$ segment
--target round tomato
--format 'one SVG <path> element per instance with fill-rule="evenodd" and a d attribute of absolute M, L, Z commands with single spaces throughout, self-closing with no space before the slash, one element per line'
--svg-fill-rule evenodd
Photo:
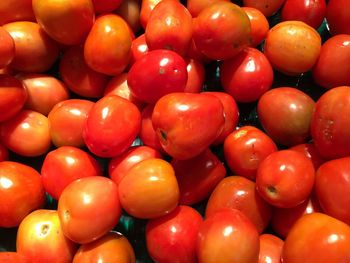
<path fill-rule="evenodd" d="M 261 234 L 259 238 L 260 242 L 259 261 L 259 263 L 280 263 L 281 261 L 281 257 L 284 241 L 276 236 L 271 234 Z"/>
<path fill-rule="evenodd" d="M 242 8 L 247 14 L 249 18 L 251 26 L 251 39 L 252 37 L 251 43 L 252 41 L 251 46 L 254 47 L 258 46 L 266 37 L 270 27 L 267 19 L 263 13 L 259 10 L 255 8 L 251 7 L 242 7 Z"/>
<path fill-rule="evenodd" d="M 0 27 L 0 67 L 1 69 L 6 67 L 6 66 L 10 64 L 10 63 L 13 59 L 15 55 L 15 44 L 13 39 L 9 33 L 2 27 Z"/>
<path fill-rule="evenodd" d="M 248 7 L 252 7 L 257 9 L 263 13 L 266 17 L 269 17 L 276 13 L 281 7 L 285 1 L 286 0 L 258 0 L 260 1 L 252 0 L 243 0 L 243 5 Z"/>
<path fill-rule="evenodd" d="M 13 263 L 28 263 L 26 257 L 16 252 L 10 252 L 0 251 L 0 262 Z"/>
<path fill-rule="evenodd" d="M 325 162 L 324 158 L 322 157 L 316 148 L 314 144 L 314 143 L 309 142 L 311 143 L 305 143 L 296 145 L 290 148 L 289 149 L 297 151 L 304 154 L 307 157 L 311 160 L 314 166 L 315 170 L 317 170 L 320 165 Z"/>
<path fill-rule="evenodd" d="M 133 40 L 131 46 L 131 56 L 129 65 L 133 65 L 138 59 L 142 57 L 149 51 L 146 41 L 145 35 L 144 33 L 140 35 Z"/>
<path fill-rule="evenodd" d="M 32 0 L 8 0 L 6 1 L 1 1 L 0 4 L 0 25 L 2 25 L 10 22 L 19 21 L 35 21 L 35 18 L 32 7 Z"/>
<path fill-rule="evenodd" d="M 347 0 L 329 0 L 327 6 L 326 15 L 326 19 L 329 27 L 330 33 L 334 35 L 341 34 L 350 34 L 350 28 L 347 26 L 350 22 L 350 9 L 348 8 L 348 4 Z"/>
<path fill-rule="evenodd" d="M 122 3 L 124 1 L 120 0 L 92 0 L 93 5 L 95 13 L 109 13 L 113 11 L 119 7 Z"/>
<path fill-rule="evenodd" d="M 193 17 L 197 17 L 202 10 L 209 6 L 218 1 L 219 0 L 188 0 L 186 3 L 188 9 L 192 16 Z M 227 1 L 229 0 L 225 0 L 223 1 Z"/>
<path fill-rule="evenodd" d="M 197 60 L 193 59 L 187 59 L 187 69 L 188 77 L 184 92 L 187 92 L 198 93 L 202 91 L 204 82 L 205 80 L 205 69 L 202 63 Z"/>
<path fill-rule="evenodd" d="M 158 3 L 162 1 L 163 0 L 142 0 L 141 2 L 140 19 L 141 26 L 145 29 L 149 19 L 151 13 L 154 8 Z"/>

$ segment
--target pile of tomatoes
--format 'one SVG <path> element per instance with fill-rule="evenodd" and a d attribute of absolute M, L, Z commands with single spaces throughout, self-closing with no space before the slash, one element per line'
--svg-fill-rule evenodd
<path fill-rule="evenodd" d="M 54 263 L 111 262 L 226 262 L 251 263 L 350 262 L 350 89 L 350 7 L 347 0 L 246 0 L 240 1 L 212 0 L 7 0 L 0 4 L 0 262 Z"/>

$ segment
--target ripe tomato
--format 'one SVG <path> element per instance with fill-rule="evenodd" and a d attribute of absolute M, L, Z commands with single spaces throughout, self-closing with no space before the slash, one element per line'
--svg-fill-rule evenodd
<path fill-rule="evenodd" d="M 122 1 L 122 2 L 119 7 L 115 10 L 115 13 L 121 16 L 128 24 L 133 32 L 134 33 L 139 33 L 141 25 L 140 24 L 140 18 L 141 4 L 139 0 L 130 0 L 126 1 Z"/>
<path fill-rule="evenodd" d="M 2 25 L 10 22 L 19 21 L 35 21 L 35 18 L 32 7 L 32 0 L 8 0 L 6 1 L 1 1 L 0 6 L 0 25 Z"/>
<path fill-rule="evenodd" d="M 0 144 L 0 162 L 5 161 L 7 161 L 9 158 L 9 152 L 7 148 L 1 143 Z"/>
<path fill-rule="evenodd" d="M 58 213 L 64 235 L 76 243 L 83 244 L 91 242 L 98 239 L 110 231 L 117 224 L 122 213 L 118 195 L 118 189 L 116 184 L 110 179 L 100 176 L 91 176 L 78 179 L 69 184 L 63 191 L 58 201 Z M 99 219 L 96 221 L 96 215 L 99 215 Z"/>
<path fill-rule="evenodd" d="M 17 162 L 9 161 L 0 162 L 0 198 L 2 201 L 0 208 L 0 227 L 13 227 L 18 226 L 25 216 L 34 210 L 42 207 L 45 202 L 45 193 L 39 173 L 31 167 Z"/>
<path fill-rule="evenodd" d="M 350 21 L 350 11 L 348 7 L 347 9 L 348 2 L 345 0 L 329 0 L 327 6 L 326 14 L 326 18 L 329 28 L 330 32 L 332 35 L 343 34 L 350 34 L 350 31 L 348 25 Z"/>
<path fill-rule="evenodd" d="M 285 1 L 286 0 L 258 0 L 260 1 L 252 0 L 243 0 L 243 5 L 248 7 L 252 7 L 257 9 L 260 11 L 267 17 L 271 16 L 277 12 L 281 7 Z"/>
<path fill-rule="evenodd" d="M 281 261 L 281 257 L 284 241 L 276 236 L 271 234 L 261 234 L 259 238 L 260 242 L 259 261 L 259 263 L 280 263 Z"/>
<path fill-rule="evenodd" d="M 39 209 L 41 210 L 36 210 L 26 216 L 20 224 L 17 232 L 16 247 L 17 252 L 22 255 L 30 262 L 44 263 L 48 262 L 67 263 L 72 262 L 73 257 L 77 249 L 77 245 L 66 237 L 61 230 L 61 224 L 56 210 L 49 210 Z"/>
<path fill-rule="evenodd" d="M 120 0 L 92 0 L 93 5 L 95 13 L 109 13 L 113 11 L 119 7 L 122 3 L 124 1 Z"/>
<path fill-rule="evenodd" d="M 298 152 L 302 153 L 311 160 L 314 166 L 315 170 L 317 170 L 320 165 L 325 162 L 324 158 L 322 157 L 316 148 L 314 144 L 315 143 L 305 143 L 297 145 L 296 145 L 288 149 L 299 151 Z"/>
<path fill-rule="evenodd" d="M 0 67 L 1 69 L 4 68 L 10 64 L 10 63 L 13 59 L 15 55 L 15 44 L 13 39 L 9 33 L 2 27 L 0 27 Z"/>
<path fill-rule="evenodd" d="M 131 56 L 129 65 L 133 65 L 138 59 L 142 57 L 149 51 L 146 41 L 145 35 L 144 33 L 140 35 L 133 40 L 131 46 Z"/>
<path fill-rule="evenodd" d="M 186 4 L 188 9 L 192 16 L 193 17 L 197 17 L 202 10 L 209 6 L 218 1 L 219 0 L 188 0 Z M 225 0 L 223 1 L 227 1 L 229 0 Z"/>
<path fill-rule="evenodd" d="M 151 12 L 158 3 L 162 1 L 163 0 L 142 0 L 141 2 L 140 19 L 141 26 L 145 29 L 149 19 Z"/>
<path fill-rule="evenodd" d="M 27 258 L 22 255 L 16 252 L 8 252 L 0 251 L 0 262 L 11 263 L 28 263 Z"/>
<path fill-rule="evenodd" d="M 187 69 L 188 77 L 184 92 L 198 93 L 202 91 L 204 82 L 205 80 L 205 69 L 202 63 L 197 60 L 193 59 L 188 59 L 186 60 L 187 64 Z"/>
<path fill-rule="evenodd" d="M 251 27 L 251 39 L 252 37 L 251 43 L 252 41 L 251 46 L 254 47 L 258 46 L 266 37 L 270 27 L 267 19 L 263 13 L 257 9 L 252 7 L 242 7 L 242 8 L 247 14 L 250 21 Z"/>

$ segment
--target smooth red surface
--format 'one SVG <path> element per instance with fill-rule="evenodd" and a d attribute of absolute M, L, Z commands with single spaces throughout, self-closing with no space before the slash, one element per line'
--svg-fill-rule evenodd
<path fill-rule="evenodd" d="M 349 24 L 350 20 L 350 11 L 348 7 L 347 9 L 348 2 L 345 0 L 330 0 L 327 4 L 326 17 L 329 27 L 331 34 L 335 35 L 340 34 L 350 34 L 350 30 L 348 26 L 347 25 Z"/>

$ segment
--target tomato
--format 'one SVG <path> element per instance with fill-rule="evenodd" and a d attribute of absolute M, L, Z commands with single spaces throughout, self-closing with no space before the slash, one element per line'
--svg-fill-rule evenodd
<path fill-rule="evenodd" d="M 233 173 L 247 178 L 255 181 L 256 173 L 257 169 L 262 160 L 264 160 L 267 156 L 276 151 L 277 151 L 277 147 L 273 140 L 262 131 L 252 126 L 242 126 L 227 136 L 223 144 L 224 156 L 226 163 Z"/>
<path fill-rule="evenodd" d="M 236 209 L 240 211 L 252 221 L 259 233 L 263 232 L 269 223 L 271 216 L 271 208 L 269 204 L 262 199 L 256 190 L 256 186 L 254 182 L 247 179 L 241 176 L 228 176 L 221 180 L 212 192 L 207 203 L 205 214 L 207 218 L 224 208 Z"/>
<path fill-rule="evenodd" d="M 142 0 L 140 14 L 140 20 L 141 26 L 145 29 L 149 19 L 150 15 L 151 12 L 158 3 L 162 1 L 163 0 Z"/>
<path fill-rule="evenodd" d="M 51 140 L 50 136 L 48 118 L 40 113 L 30 110 L 22 110 L 12 118 L 2 123 L 0 127 L 0 136 L 1 140 L 6 147 L 10 150 L 22 156 L 33 157 L 42 155 L 46 153 L 49 149 L 51 145 Z"/>
<path fill-rule="evenodd" d="M 202 63 L 194 59 L 187 59 L 187 71 L 188 75 L 187 82 L 185 87 L 184 92 L 187 92 L 198 93 L 202 91 L 205 79 L 205 69 Z"/>
<path fill-rule="evenodd" d="M 187 6 L 188 11 L 191 13 L 192 17 L 197 17 L 202 10 L 218 1 L 219 0 L 188 0 L 186 4 Z M 225 0 L 223 1 L 227 1 L 229 0 Z"/>
<path fill-rule="evenodd" d="M 94 102 L 88 100 L 78 99 L 70 99 L 57 103 L 53 108 L 48 115 L 49 126 L 50 132 L 50 136 L 53 143 L 56 147 L 64 146 L 65 145 L 70 146 L 81 147 L 85 145 L 82 134 L 83 132 L 83 128 L 89 112 L 93 106 Z"/>
<path fill-rule="evenodd" d="M 208 197 L 216 186 L 226 175 L 226 169 L 217 156 L 208 149 L 200 154 L 192 158 L 185 160 L 172 159 L 171 164 L 175 170 L 175 174 L 179 185 L 180 193 L 180 204 L 188 205 L 192 205 L 201 201 Z"/>
<path fill-rule="evenodd" d="M 270 29 L 265 40 L 264 49 L 264 53 L 274 68 L 275 69 L 287 75 L 298 75 L 312 69 L 316 62 L 320 53 L 321 47 L 321 38 L 318 32 L 312 27 L 301 21 L 285 21 L 279 23 Z"/>
<path fill-rule="evenodd" d="M 152 158 L 161 158 L 162 156 L 160 152 L 150 147 L 146 146 L 134 146 L 129 148 L 126 152 L 121 155 L 111 159 L 108 165 L 108 173 L 110 177 L 118 186 L 120 182 L 131 168 L 138 163 L 144 160 Z"/>
<path fill-rule="evenodd" d="M 131 93 L 140 100 L 147 103 L 156 103 L 158 99 L 167 94 L 175 92 L 183 92 L 186 86 L 188 76 L 186 67 L 188 67 L 184 59 L 179 55 L 173 51 L 169 50 L 160 49 L 148 52 L 134 63 L 131 67 L 128 73 L 127 80 Z"/>
<path fill-rule="evenodd" d="M 261 162 L 257 170 L 256 181 L 257 190 L 262 197 L 269 203 L 274 206 L 285 208 L 296 206 L 306 200 L 311 193 L 315 179 L 315 171 L 311 161 L 301 153 L 291 150 L 281 150 L 272 153 Z"/>
<path fill-rule="evenodd" d="M 141 124 L 141 114 L 135 105 L 129 101 L 121 97 L 114 95 L 106 96 L 97 101 L 92 108 L 89 113 L 83 129 L 83 138 L 86 145 L 92 153 L 100 157 L 113 157 L 121 154 L 129 148 L 139 132 Z"/>
<path fill-rule="evenodd" d="M 350 31 L 347 25 L 350 21 L 350 11 L 348 7 L 347 9 L 347 4 L 348 4 L 346 0 L 329 0 L 327 5 L 326 14 L 326 18 L 329 28 L 330 32 L 332 35 L 343 34 L 350 34 Z"/>
<path fill-rule="evenodd" d="M 129 0 L 127 1 L 122 1 L 122 2 L 115 12 L 117 14 L 121 16 L 128 24 L 134 33 L 138 33 L 140 30 L 141 25 L 140 24 L 140 18 L 141 4 L 139 0 Z"/>
<path fill-rule="evenodd" d="M 271 65 L 265 55 L 255 48 L 246 48 L 234 57 L 235 58 L 225 60 L 220 67 L 220 79 L 224 90 L 234 98 L 237 102 L 252 102 L 258 100 L 265 92 L 271 88 L 273 81 L 274 74 Z"/>
<path fill-rule="evenodd" d="M 61 101 L 69 99 L 70 94 L 68 89 L 63 82 L 56 78 L 46 74 L 39 74 L 23 73 L 16 76 L 17 78 L 21 80 L 25 87 L 28 95 L 28 97 L 25 104 L 25 108 L 36 111 L 44 115 L 48 115 L 48 114 L 55 105 Z"/>
<path fill-rule="evenodd" d="M 95 13 L 109 13 L 113 11 L 119 7 L 122 3 L 124 1 L 120 0 L 92 0 L 93 5 Z"/>
<path fill-rule="evenodd" d="M 131 56 L 129 65 L 133 65 L 138 59 L 142 57 L 149 51 L 146 41 L 145 35 L 144 33 L 140 35 L 133 40 L 131 46 Z"/>
<path fill-rule="evenodd" d="M 28 95 L 26 90 L 22 83 L 11 75 L 1 74 L 0 77 L 0 122 L 8 120 L 15 116 L 23 107 L 27 99 Z"/>
<path fill-rule="evenodd" d="M 10 34 L 14 41 L 15 45 L 15 55 L 9 66 L 14 69 L 22 72 L 41 73 L 50 69 L 58 57 L 59 53 L 59 47 L 57 43 L 51 39 L 37 23 L 26 21 L 17 21 L 19 22 L 14 22 L 3 25 L 3 28 Z"/>
<path fill-rule="evenodd" d="M 93 69 L 99 72 L 109 75 L 117 75 L 123 72 L 128 64 L 129 63 L 132 40 L 129 27 L 125 20 L 120 16 L 113 14 L 105 14 L 97 18 L 88 35 L 84 45 L 84 55 L 86 63 Z"/>
<path fill-rule="evenodd" d="M 35 21 L 35 18 L 32 7 L 32 0 L 8 0 L 6 1 L 2 1 L 0 4 L 0 25 L 2 25 L 10 22 L 19 21 Z"/>
<path fill-rule="evenodd" d="M 33 0 L 32 4 L 35 17 L 38 22 L 48 35 L 49 35 L 54 39 L 59 42 L 66 45 L 74 45 L 83 43 L 87 35 L 93 24 L 94 18 L 94 7 L 91 0 L 76 0 L 72 2 L 68 0 L 62 0 L 58 1 L 54 0 Z"/>
<path fill-rule="evenodd" d="M 318 59 L 312 71 L 313 77 L 316 83 L 324 88 L 328 89 L 344 85 L 350 85 L 350 67 L 347 62 L 350 58 L 350 35 L 337 35 L 330 38 L 322 45 L 320 54 Z"/>
<path fill-rule="evenodd" d="M 80 247 L 75 255 L 72 263 L 83 263 L 92 261 L 95 262 L 111 262 L 130 263 L 135 262 L 135 255 L 134 250 L 127 238 L 118 232 L 112 232 L 112 231 L 97 240 L 87 244 L 82 245 Z"/>
<path fill-rule="evenodd" d="M 16 249 L 18 253 L 24 255 L 29 262 L 34 262 L 41 263 L 47 262 L 68 263 L 72 262 L 72 260 L 77 248 L 76 244 L 67 238 L 61 231 L 61 224 L 56 210 L 43 210 L 36 210 L 26 216 L 20 224 L 18 229 L 17 236 Z"/>
<path fill-rule="evenodd" d="M 329 90 L 320 97 L 315 106 L 315 111 L 312 117 L 311 124 L 311 130 L 312 138 L 317 150 L 318 150 L 322 157 L 326 159 L 334 159 L 348 156 L 350 153 L 350 127 L 349 118 L 347 118 L 348 113 L 350 110 L 350 90 L 348 86 L 341 87 L 337 87 Z"/>
<path fill-rule="evenodd" d="M 102 97 L 105 88 L 109 80 L 108 76 L 104 74 L 97 72 L 89 67 L 86 63 L 84 57 L 84 52 L 82 46 L 72 46 L 65 51 L 60 61 L 59 70 L 60 75 L 63 81 L 71 91 L 81 96 L 89 98 L 98 98 Z"/>
<path fill-rule="evenodd" d="M 7 148 L 1 143 L 0 144 L 0 162 L 5 161 L 7 161 L 9 158 L 9 152 Z"/>
<path fill-rule="evenodd" d="M 89 154 L 81 149 L 70 146 L 63 146 L 47 153 L 43 162 L 41 169 L 42 180 L 46 192 L 51 195 L 54 199 L 58 200 L 62 192 L 67 185 L 75 180 L 83 177 L 96 176 L 102 176 L 102 169 L 96 160 Z"/>
<path fill-rule="evenodd" d="M 310 136 L 310 125 L 315 105 L 314 100 L 307 94 L 296 88 L 288 87 L 281 87 L 272 89 L 262 95 L 258 102 L 257 111 L 260 121 L 264 129 L 271 138 L 277 143 L 282 145 L 291 146 L 298 144 L 307 142 Z"/>
<path fill-rule="evenodd" d="M 13 59 L 15 55 L 15 44 L 13 39 L 9 33 L 2 27 L 0 27 L 0 68 L 3 68 L 9 65 Z"/>
<path fill-rule="evenodd" d="M 251 32 L 250 20 L 242 8 L 230 2 L 222 1 L 217 1 L 201 11 L 197 17 L 193 19 L 193 38 L 196 46 L 202 53 L 211 59 L 216 60 L 224 60 L 233 57 L 239 53 L 242 49 L 250 44 Z"/>
<path fill-rule="evenodd" d="M 296 145 L 290 148 L 291 150 L 295 150 L 302 153 L 311 160 L 314 166 L 315 170 L 323 163 L 325 162 L 324 158 L 322 157 L 316 148 L 314 144 L 315 143 L 305 143 L 297 145 Z"/>
<path fill-rule="evenodd" d="M 174 262 L 175 258 L 179 262 L 196 262 L 196 243 L 200 225 L 203 221 L 201 215 L 193 208 L 189 206 L 178 206 L 177 208 L 167 215 L 157 218 L 149 220 L 146 226 L 146 243 L 148 252 L 155 262 Z"/>
<path fill-rule="evenodd" d="M 45 194 L 41 178 L 39 173 L 31 167 L 17 162 L 9 161 L 0 162 L 0 197 L 2 201 L 2 205 L 0 207 L 0 227 L 17 227 L 23 219 L 31 212 L 44 206 L 45 200 Z"/>
<path fill-rule="evenodd" d="M 332 263 L 346 262 L 350 261 L 350 227 L 344 223 L 327 215 L 320 213 L 315 213 L 311 214 L 305 215 L 295 223 L 284 243 L 282 255 L 282 262 L 286 263 L 303 262 L 306 258 L 309 263 L 323 262 Z"/>
<path fill-rule="evenodd" d="M 257 9 L 263 13 L 266 17 L 269 17 L 276 13 L 281 7 L 285 1 L 286 0 L 262 0 L 258 1 L 254 0 L 243 0 L 243 5 L 248 7 L 252 7 Z"/>
<path fill-rule="evenodd" d="M 156 158 L 150 158 L 140 162 L 131 167 L 119 183 L 119 196 L 123 209 L 129 214 L 137 218 L 149 219 L 159 217 L 167 214 L 174 210 L 177 206 L 179 201 L 179 189 L 174 170 L 168 162 L 162 159 Z"/>
<path fill-rule="evenodd" d="M 0 260 L 1 262 L 10 263 L 28 263 L 27 259 L 22 255 L 16 252 L 8 252 L 0 251 Z"/>
<path fill-rule="evenodd" d="M 281 261 L 282 248 L 283 248 L 284 241 L 279 238 L 278 237 L 271 234 L 261 234 L 259 238 L 260 242 L 259 261 L 259 263 L 280 263 Z"/>
<path fill-rule="evenodd" d="M 306 0 L 286 0 L 281 12 L 281 21 L 291 20 L 295 20 L 302 21 L 316 29 L 321 25 L 325 17 L 326 13 L 326 0 L 316 0 L 312 1 Z"/>
<path fill-rule="evenodd" d="M 257 9 L 252 7 L 242 7 L 242 8 L 247 14 L 250 21 L 251 27 L 251 39 L 252 37 L 251 43 L 252 41 L 251 46 L 254 47 L 258 46 L 266 37 L 270 27 L 267 19 L 263 13 Z"/>
<path fill-rule="evenodd" d="M 259 248 L 259 236 L 255 226 L 251 222 L 243 213 L 235 209 L 224 209 L 216 213 L 205 219 L 203 223 L 200 225 L 199 234 L 197 241 L 197 254 L 199 262 L 220 262 L 243 263 L 247 263 L 258 262 Z"/>
<path fill-rule="evenodd" d="M 152 116 L 152 123 L 162 146 L 169 155 L 177 159 L 189 159 L 201 153 L 210 145 L 211 145 L 220 134 L 225 123 L 222 103 L 217 97 L 203 93 L 173 93 L 165 96 L 158 100 L 154 108 Z"/>
<path fill-rule="evenodd" d="M 110 179 L 100 176 L 91 176 L 78 179 L 69 184 L 63 191 L 58 201 L 58 213 L 64 235 L 76 243 L 83 244 L 91 242 L 98 239 L 110 231 L 118 222 L 122 212 L 118 195 L 118 189 L 116 184 Z M 96 220 L 96 215 L 100 215 L 98 220 Z"/>

